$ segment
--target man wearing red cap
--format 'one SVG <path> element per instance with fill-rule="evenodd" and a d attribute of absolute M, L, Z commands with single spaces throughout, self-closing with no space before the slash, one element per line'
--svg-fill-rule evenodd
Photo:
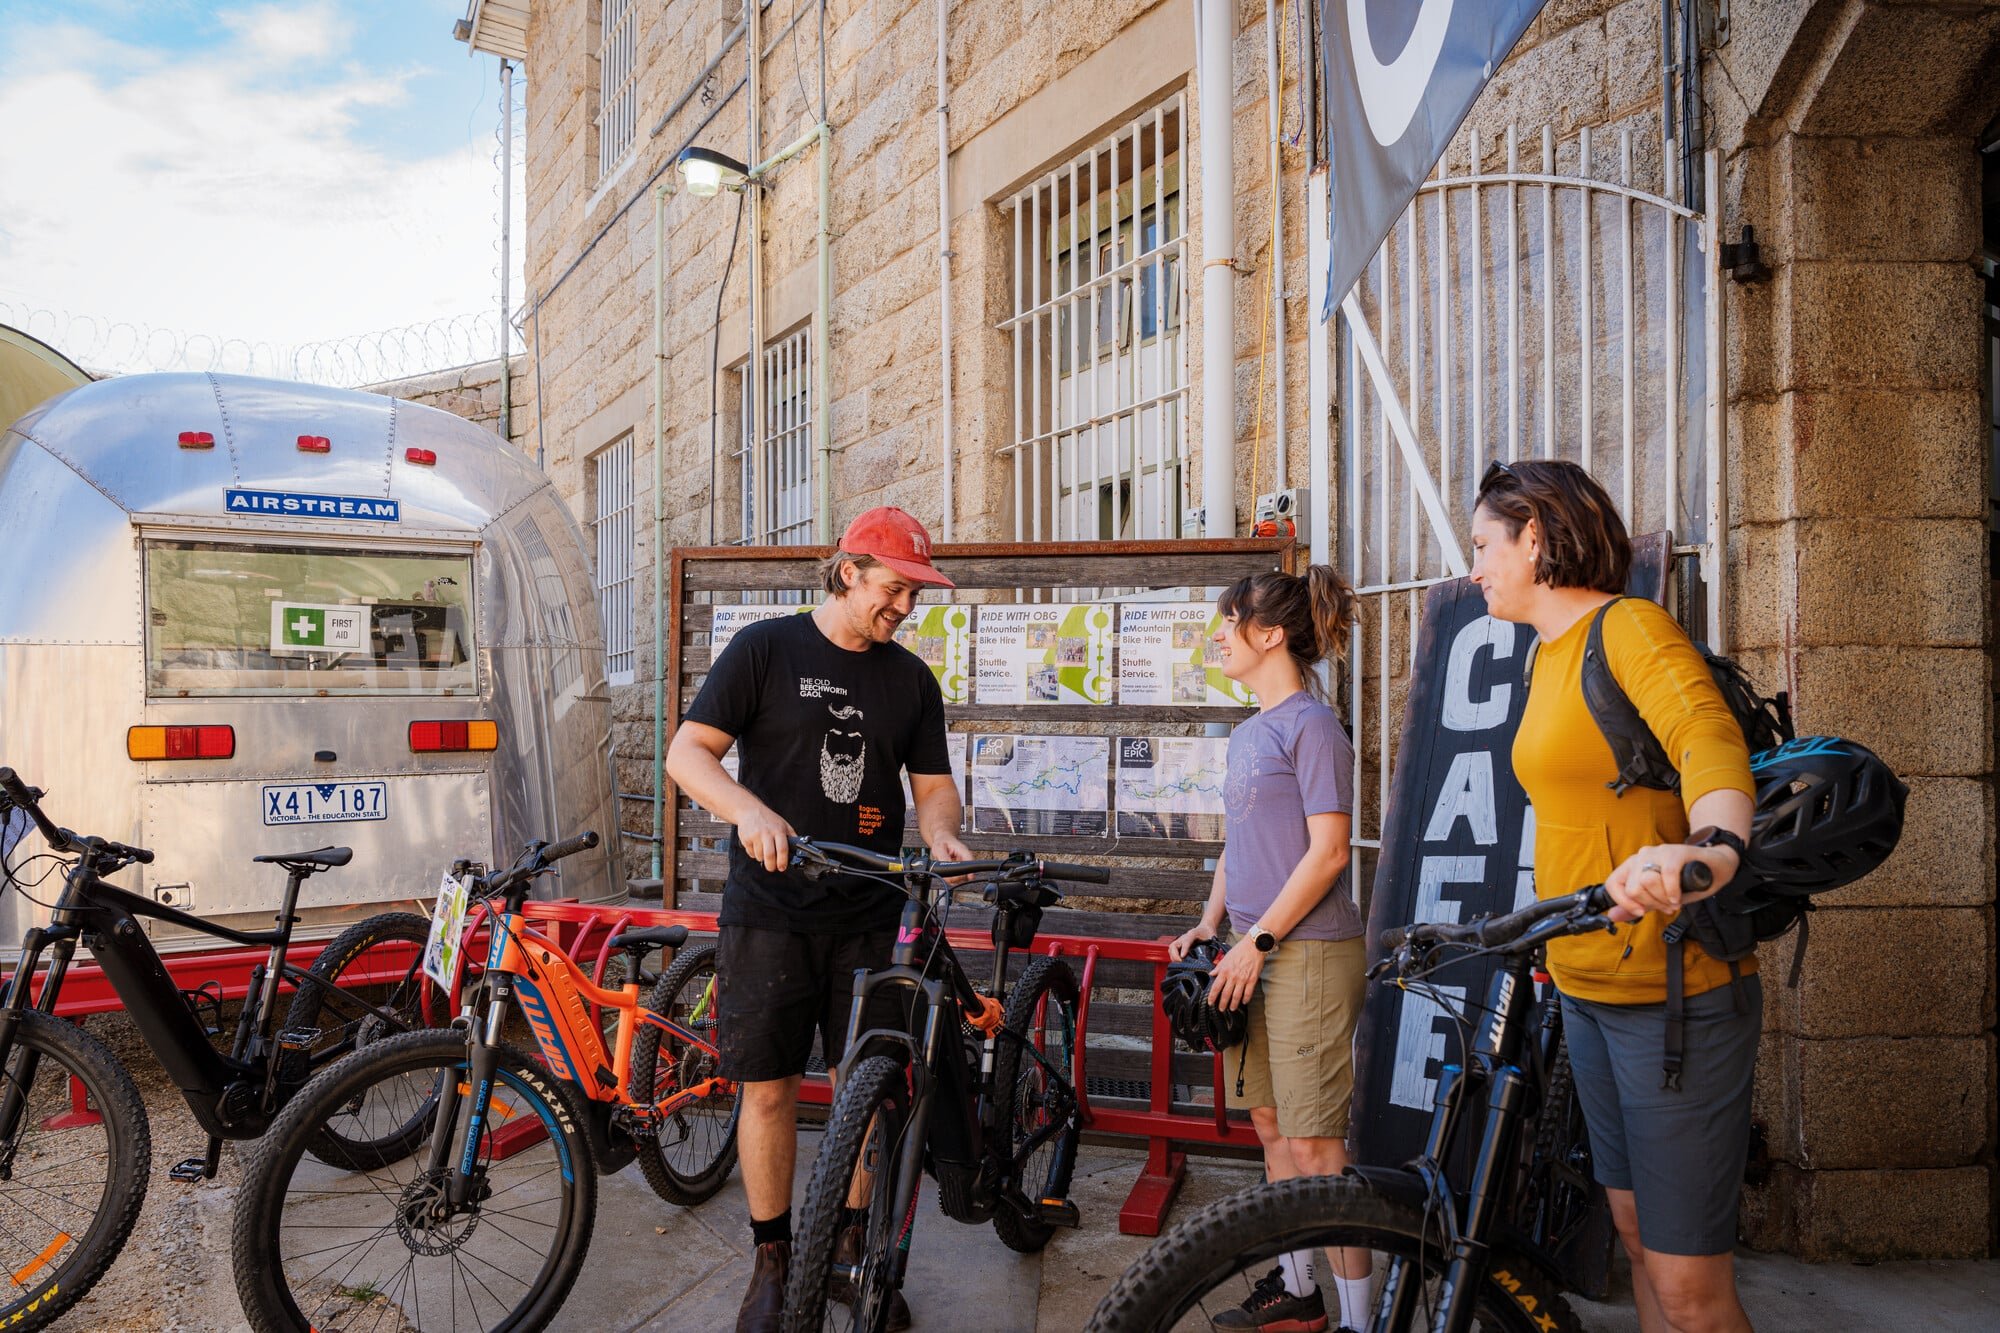
<path fill-rule="evenodd" d="M 949 763 L 941 691 L 929 668 L 893 640 L 923 585 L 954 586 L 931 565 L 929 533 L 901 509 L 880 506 L 855 519 L 822 569 L 827 597 L 809 615 L 781 616 L 745 627 L 724 649 L 674 737 L 666 762 L 672 779 L 693 799 L 735 828 L 720 916 L 718 1026 L 722 1075 L 742 1083 L 739 1152 L 756 1249 L 753 1275 L 738 1318 L 738 1332 L 777 1330 L 790 1254 L 790 1204 L 796 1147 L 795 1100 L 816 1031 L 831 1070 L 842 1053 L 856 969 L 888 964 L 903 898 L 897 888 L 858 876 L 828 876 L 812 883 L 788 869 L 790 836 L 802 834 L 898 854 L 906 819 L 901 776 L 907 768 L 921 837 L 938 859 L 970 859 L 957 835 L 963 811 Z M 890 1314 L 890 1329 L 908 1328 L 910 1315 L 898 1292 Z M 739 777 L 731 780 L 720 761 L 733 743 L 739 750 Z M 859 1249 L 858 1224 L 842 1243 Z M 901 1021 L 889 1004 L 884 1025 Z"/>

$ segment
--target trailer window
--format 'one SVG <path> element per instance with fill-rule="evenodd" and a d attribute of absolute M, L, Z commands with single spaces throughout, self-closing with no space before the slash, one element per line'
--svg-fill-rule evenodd
<path fill-rule="evenodd" d="M 155 541 L 146 543 L 148 695 L 468 695 L 477 691 L 470 554 L 246 545 L 197 541 Z"/>

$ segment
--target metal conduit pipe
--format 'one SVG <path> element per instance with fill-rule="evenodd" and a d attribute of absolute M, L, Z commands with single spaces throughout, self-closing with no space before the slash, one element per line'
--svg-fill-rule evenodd
<path fill-rule="evenodd" d="M 749 352 L 744 374 L 746 388 L 746 428 L 756 492 L 744 498 L 753 504 L 754 531 L 761 536 L 774 530 L 774 515 L 768 512 L 762 494 L 768 490 L 774 506 L 776 493 L 764 465 L 764 334 L 762 322 L 763 275 L 762 270 L 763 192 L 760 184 L 748 188 L 749 232 L 747 258 Z M 747 114 L 746 162 L 759 163 L 762 152 L 761 120 L 762 0 L 746 0 L 746 21 L 748 25 L 746 110 Z"/>
<path fill-rule="evenodd" d="M 1267 54 L 1271 174 L 1272 248 L 1269 262 L 1273 313 L 1272 337 L 1275 345 L 1274 404 L 1275 450 L 1273 492 L 1286 490 L 1288 480 L 1286 311 L 1285 307 L 1283 206 L 1282 201 L 1282 146 L 1283 96 L 1276 0 L 1266 0 Z M 1257 478 L 1251 477 L 1251 491 L 1256 492 Z"/>
<path fill-rule="evenodd" d="M 500 436 L 504 444 L 511 444 L 511 385 L 509 360 L 511 320 L 511 172 L 514 127 L 512 115 L 514 65 L 504 57 L 500 62 L 501 108 L 503 113 L 500 240 L 500 324 L 498 339 Z"/>
<path fill-rule="evenodd" d="M 953 542 L 955 498 L 955 445 L 953 415 L 952 335 L 950 213 L 948 57 L 947 52 L 949 0 L 937 0 L 937 29 L 938 239 L 940 322 L 940 441 L 942 464 L 942 541 Z"/>
<path fill-rule="evenodd" d="M 1202 186 L 1201 199 L 1203 238 L 1203 487 L 1204 531 L 1208 538 L 1227 538 L 1235 535 L 1234 286 L 1235 254 L 1231 52 L 1234 10 L 1223 0 L 1197 0 L 1197 67 Z"/>
<path fill-rule="evenodd" d="M 663 546 L 665 522 L 664 503 L 664 400 L 666 395 L 667 363 L 664 305 L 666 238 L 665 215 L 667 201 L 675 191 L 670 183 L 662 180 L 654 190 L 654 404 L 652 481 L 654 500 L 652 559 L 654 642 L 653 667 L 653 778 L 650 874 L 655 878 L 662 876 L 662 851 L 664 786 L 666 635 Z"/>

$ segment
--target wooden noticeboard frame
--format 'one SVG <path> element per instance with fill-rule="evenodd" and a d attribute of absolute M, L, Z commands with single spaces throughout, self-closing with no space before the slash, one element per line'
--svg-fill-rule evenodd
<path fill-rule="evenodd" d="M 1291 567 L 1297 550 L 1290 539 L 1257 538 L 1189 541 L 944 545 L 933 548 L 934 563 L 958 585 L 959 600 L 1004 603 L 1060 600 L 1065 592 L 1111 602 L 1136 593 L 1186 587 L 1195 601 L 1254 572 Z M 1109 886 L 1071 886 L 1071 897 L 1089 897 L 1089 907 L 1051 909 L 1043 920 L 1044 933 L 1146 940 L 1186 929 L 1188 912 L 1208 895 L 1212 873 L 1203 863 L 1221 853 L 1220 841 L 1121 838 L 1112 832 L 1102 838 L 962 832 L 962 840 L 977 853 L 1025 848 L 1053 857 L 1102 863 L 1114 869 Z M 832 552 L 828 547 L 731 547 L 676 548 L 669 559 L 669 639 L 677 662 L 667 681 L 667 721 L 670 732 L 692 701 L 708 669 L 711 608 L 743 601 L 746 595 L 799 590 L 818 601 L 816 565 Z M 1114 736 L 1198 732 L 1201 724 L 1238 722 L 1252 713 L 1248 708 L 1172 705 L 984 705 L 974 702 L 945 706 L 951 730 L 1034 732 L 1038 730 Z M 690 804 L 670 785 L 661 829 L 665 905 L 693 911 L 717 911 L 729 828 Z M 1143 1081 L 1149 1077 L 1149 1007 L 1100 997 L 1091 1008 L 1091 1030 L 1112 1045 L 1090 1051 L 1092 1079 Z M 1151 969 L 1145 964 L 1106 962 L 1099 969 L 1097 986 L 1151 990 Z M 1174 1084 L 1206 1087 L 1211 1080 L 1210 1060 L 1180 1052 L 1174 1059 Z M 950 918 L 954 927 L 983 927 L 988 908 L 960 903 Z M 919 844 L 913 822 L 906 828 L 906 845 Z M 1113 1106 L 1125 1099 L 1109 1094 L 1092 1099 Z"/>

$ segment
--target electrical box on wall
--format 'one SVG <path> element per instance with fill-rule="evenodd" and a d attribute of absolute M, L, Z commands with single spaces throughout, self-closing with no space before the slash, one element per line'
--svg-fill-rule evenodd
<path fill-rule="evenodd" d="M 1257 496 L 1253 536 L 1282 536 L 1300 540 L 1306 539 L 1306 528 L 1308 493 L 1299 487 Z"/>

